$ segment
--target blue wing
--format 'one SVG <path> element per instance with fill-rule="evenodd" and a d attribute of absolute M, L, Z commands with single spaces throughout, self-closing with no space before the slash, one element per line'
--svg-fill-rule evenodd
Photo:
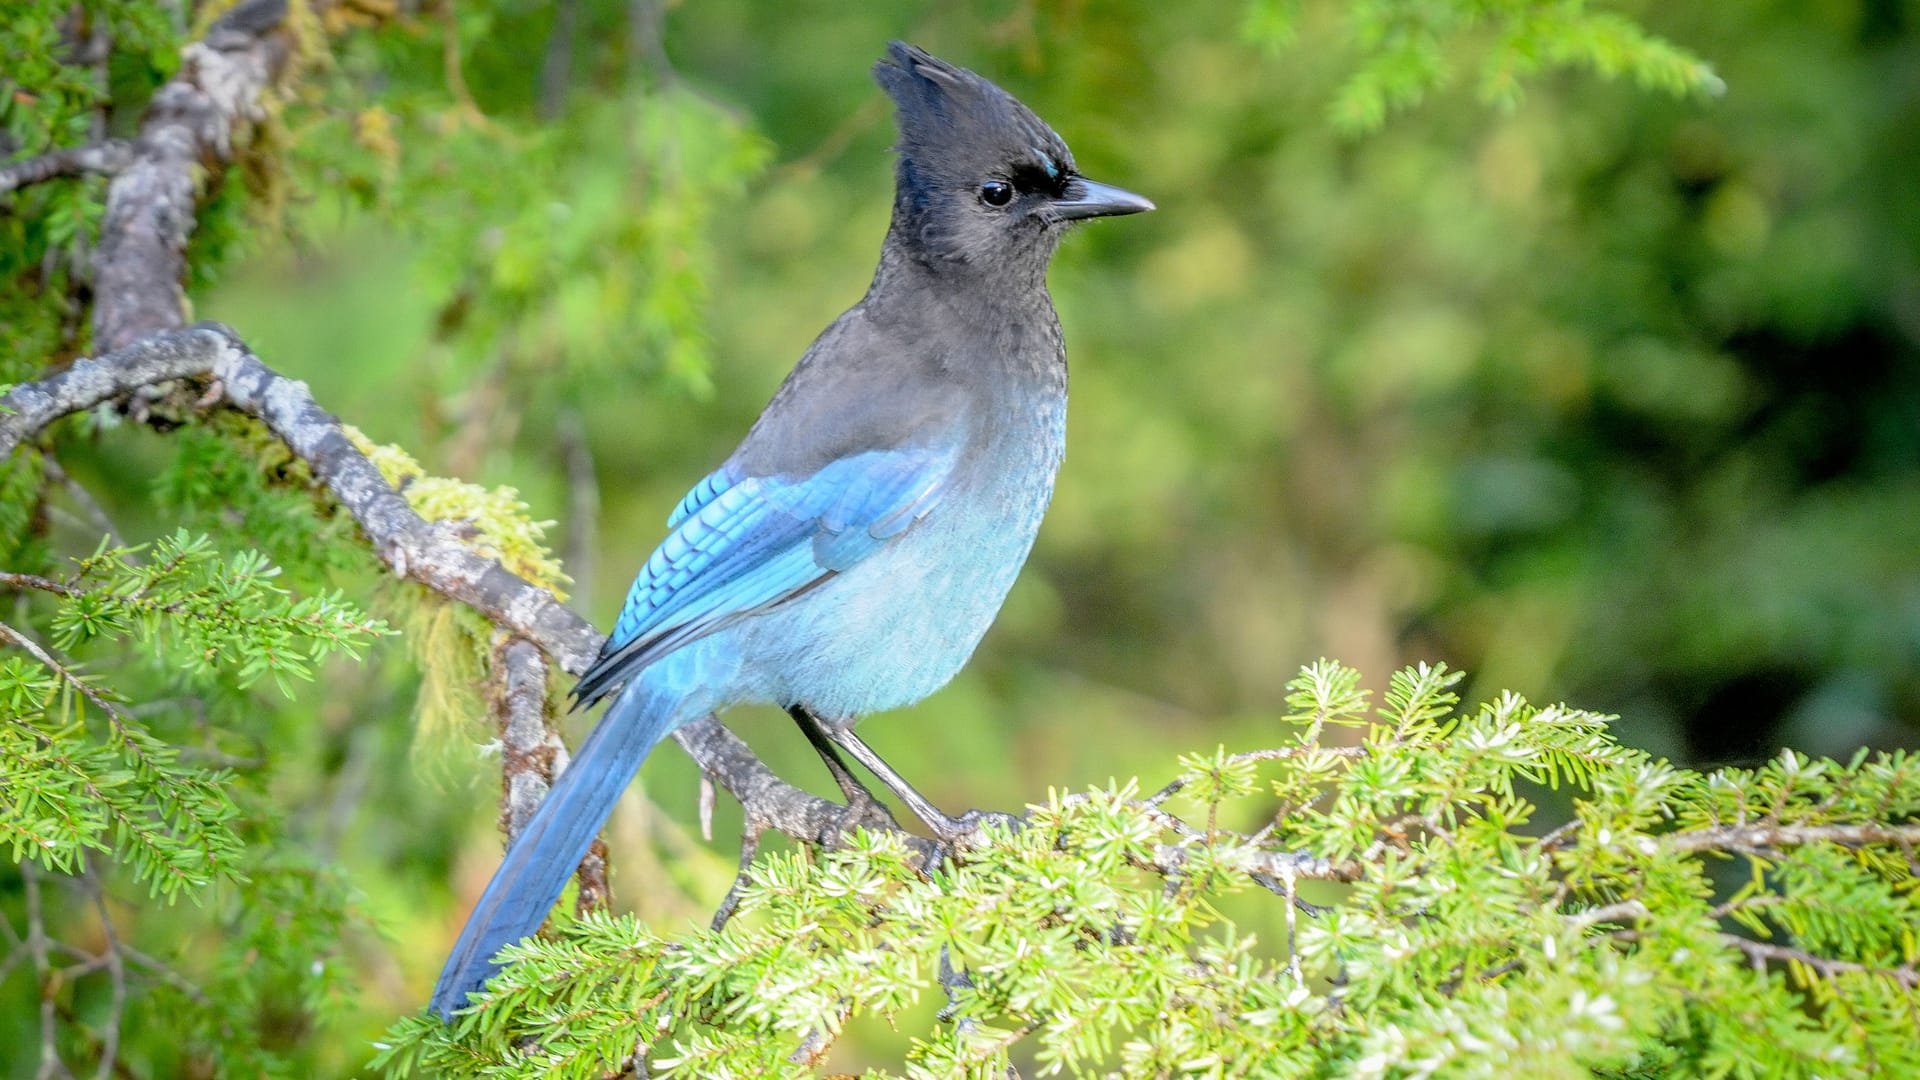
<path fill-rule="evenodd" d="M 738 482 L 738 477 L 730 467 L 722 467 L 699 482 L 687 494 L 668 519 L 667 526 L 670 530 L 678 528 L 687 518 L 709 503 L 718 495 Z"/>
<path fill-rule="evenodd" d="M 583 676 L 573 692 L 580 705 L 589 705 L 667 652 L 788 599 L 877 552 L 938 504 L 957 455 L 945 448 L 910 447 L 861 453 L 837 460 L 806 477 L 745 477 L 729 465 L 696 484 L 668 522 L 673 530 L 639 572 L 614 629 L 596 662 Z"/>

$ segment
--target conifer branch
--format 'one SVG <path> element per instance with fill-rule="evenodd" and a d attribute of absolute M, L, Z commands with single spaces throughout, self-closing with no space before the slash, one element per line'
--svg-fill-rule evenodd
<path fill-rule="evenodd" d="M 1877 845 L 1909 845 L 1920 843 L 1920 824 L 1867 823 L 1863 824 L 1811 826 L 1780 825 L 1732 826 L 1678 832 L 1659 837 L 1658 844 L 1669 850 L 1689 854 L 1709 851 L 1743 853 L 1824 843 L 1848 846 Z"/>
<path fill-rule="evenodd" d="M 185 378 L 205 383 L 198 407 L 229 406 L 258 419 L 308 466 L 316 482 L 357 522 L 371 547 L 393 573 L 470 608 L 504 631 L 535 644 L 563 670 L 578 675 L 597 653 L 603 637 L 548 590 L 532 584 L 463 543 L 455 522 L 426 522 L 347 435 L 339 420 L 316 402 L 305 383 L 285 377 L 266 365 L 231 329 L 206 322 L 187 329 L 159 332 L 95 359 L 83 359 L 40 381 L 18 385 L 0 401 L 0 458 L 60 419 L 146 388 Z M 892 827 L 877 807 L 851 818 L 847 808 L 783 782 L 740 740 L 710 716 L 675 731 L 674 739 L 741 804 L 756 823 L 803 840 L 827 843 L 853 826 Z M 932 844 L 914 839 L 926 857 L 933 854 Z"/>
<path fill-rule="evenodd" d="M 0 167 L 0 197 L 21 188 L 50 180 L 86 174 L 115 174 L 125 169 L 133 159 L 131 144 L 123 140 L 114 139 L 95 144 L 63 148 Z"/>
<path fill-rule="evenodd" d="M 1896 968 L 1874 967 L 1854 962 L 1825 957 L 1800 949 L 1751 939 L 1735 934 L 1722 932 L 1718 937 L 1721 941 L 1745 954 L 1757 970 L 1764 970 L 1769 961 L 1803 966 L 1830 980 L 1846 974 L 1862 974 L 1889 979 L 1909 990 L 1920 986 L 1920 970 L 1910 963 Z"/>
<path fill-rule="evenodd" d="M 84 591 L 73 586 L 34 574 L 0 571 L 0 587 L 19 589 L 29 589 L 51 593 L 65 597 L 75 597 L 81 595 Z"/>

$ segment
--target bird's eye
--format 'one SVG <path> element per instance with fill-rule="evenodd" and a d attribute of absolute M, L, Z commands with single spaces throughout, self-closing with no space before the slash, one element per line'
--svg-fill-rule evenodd
<path fill-rule="evenodd" d="M 987 204 L 994 207 L 1002 207 L 1006 205 L 1013 199 L 1014 189 L 1011 184 L 1003 181 L 993 180 L 984 182 L 980 188 L 980 198 Z"/>

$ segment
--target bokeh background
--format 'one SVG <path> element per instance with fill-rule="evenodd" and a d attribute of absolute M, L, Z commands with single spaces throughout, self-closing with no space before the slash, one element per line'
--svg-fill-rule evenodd
<path fill-rule="evenodd" d="M 933 700 L 864 725 L 866 738 L 942 806 L 1008 808 L 1115 776 L 1164 782 L 1180 752 L 1272 744 L 1286 682 L 1303 662 L 1330 655 L 1362 669 L 1377 689 L 1395 665 L 1433 659 L 1470 671 L 1469 700 L 1505 689 L 1617 713 L 1624 739 L 1690 764 L 1758 761 L 1787 745 L 1822 755 L 1915 744 L 1920 709 L 1920 4 L 1889 0 L 1617 6 L 1714 65 L 1725 94 L 1676 96 L 1583 72 L 1547 75 L 1511 105 L 1489 104 L 1464 73 L 1366 134 L 1338 121 L 1339 96 L 1360 51 L 1334 9 L 1304 6 L 1286 43 L 1249 31 L 1243 5 L 1131 3 L 654 4 L 478 4 L 439 24 L 347 38 L 282 120 L 294 168 L 265 182 L 275 224 L 199 238 L 229 256 L 193 290 L 197 314 L 238 326 L 263 356 L 377 441 L 405 445 L 432 471 L 517 488 L 566 556 L 580 611 L 604 627 L 683 491 L 723 459 L 813 335 L 863 292 L 888 218 L 890 115 L 866 71 L 890 37 L 903 37 L 994 78 L 1053 123 L 1088 174 L 1150 195 L 1158 213 L 1089 226 L 1067 240 L 1051 278 L 1073 366 L 1069 451 L 1051 517 L 1003 616 L 966 672 Z M 390 938 L 360 957 L 370 1010 L 414 1008 L 497 856 L 495 778 L 482 725 L 447 720 L 398 642 L 299 703 L 319 777 L 287 782 L 288 803 L 324 817 L 351 778 L 355 800 L 327 835 Z M 711 843 L 697 836 L 694 770 L 670 749 L 649 762 L 612 830 L 617 901 L 657 919 L 704 919 L 731 876 L 737 818 L 722 806 Z M 811 753 L 778 712 L 743 710 L 727 718 L 785 776 L 830 790 Z M 126 434 L 70 467 L 106 489 L 149 483 L 160 438 Z"/>

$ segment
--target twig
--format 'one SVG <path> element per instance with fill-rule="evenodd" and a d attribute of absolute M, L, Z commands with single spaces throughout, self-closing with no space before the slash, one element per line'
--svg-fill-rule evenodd
<path fill-rule="evenodd" d="M 517 837 L 544 798 L 556 774 L 565 767 L 569 754 L 551 723 L 547 705 L 547 675 L 545 658 L 528 638 L 504 633 L 497 634 L 491 649 L 488 682 L 488 702 L 502 751 L 501 827 L 510 842 Z"/>
<path fill-rule="evenodd" d="M 30 637 L 0 621 L 0 640 L 10 642 L 28 653 L 80 693 L 102 711 L 110 724 L 123 733 L 131 729 L 129 718 L 119 705 L 107 698 L 100 690 Z M 136 743 L 128 742 L 128 750 L 143 758 L 147 756 Z"/>
<path fill-rule="evenodd" d="M 1651 913 L 1640 900 L 1630 900 L 1573 913 L 1565 917 L 1568 924 L 1577 929 L 1583 930 L 1602 923 L 1617 923 L 1645 919 Z"/>
<path fill-rule="evenodd" d="M 1829 980 L 1844 974 L 1864 974 L 1890 979 L 1908 990 L 1920 985 L 1920 970 L 1911 964 L 1896 968 L 1877 968 L 1853 962 L 1823 957 L 1795 948 L 1754 940 L 1735 934 L 1722 932 L 1718 936 L 1722 942 L 1743 952 L 1758 970 L 1763 970 L 1769 961 L 1805 965 Z"/>
<path fill-rule="evenodd" d="M 509 842 L 517 836 L 544 799 L 555 777 L 566 768 L 570 755 L 555 726 L 548 698 L 548 658 L 527 638 L 500 632 L 495 637 L 490 655 L 488 690 L 489 707 L 502 751 L 501 827 Z M 605 844 L 596 840 L 576 870 L 579 886 L 576 904 L 580 913 L 605 907 L 608 896 Z"/>
<path fill-rule="evenodd" d="M 12 970 L 20 961 L 28 956 L 24 941 L 13 927 L 8 917 L 0 913 L 0 936 L 4 936 L 7 946 L 5 957 L 0 960 L 0 984 L 10 975 Z"/>
<path fill-rule="evenodd" d="M 316 847 L 322 858 L 332 859 L 362 805 L 371 782 L 374 764 L 379 755 L 379 731 L 376 725 L 362 724 L 354 727 L 348 739 L 344 760 L 334 775 L 332 796 L 329 801 Z M 239 760 L 227 755 L 221 755 L 229 761 Z"/>
<path fill-rule="evenodd" d="M 970 972 L 964 967 L 957 968 L 952 964 L 949 946 L 943 942 L 939 955 L 936 980 L 948 1002 L 936 1015 L 936 1020 L 942 1023 L 957 1022 L 956 1029 L 958 1034 L 965 1035 L 976 1025 L 971 1017 L 960 1014 L 962 991 L 969 991 L 975 988 Z"/>
<path fill-rule="evenodd" d="M 700 834 L 703 841 L 711 843 L 713 838 L 712 821 L 717 802 L 717 788 L 712 775 L 703 771 L 700 775 L 696 801 L 696 807 Z"/>
<path fill-rule="evenodd" d="M 543 119 L 554 120 L 563 111 L 571 78 L 574 43 L 577 32 L 579 0 L 558 0 L 553 4 L 554 24 L 548 39 L 539 79 L 538 110 Z"/>
<path fill-rule="evenodd" d="M 1726 826 L 1676 832 L 1657 837 L 1654 841 L 1667 850 L 1690 854 L 1709 851 L 1757 852 L 1776 848 L 1832 843 L 1847 846 L 1912 844 L 1920 841 L 1920 823 L 1900 824 L 1874 824 L 1857 825 L 1796 826 L 1792 825 Z"/>
<path fill-rule="evenodd" d="M 128 944 L 123 943 L 121 949 L 123 957 L 149 972 L 153 977 L 177 990 L 198 1004 L 205 1005 L 210 1004 L 210 999 L 204 990 L 161 961 Z"/>
<path fill-rule="evenodd" d="M 836 1006 L 838 1023 L 815 1028 L 809 1031 L 801 1043 L 788 1057 L 788 1062 L 803 1067 L 810 1067 L 818 1063 L 830 1050 L 847 1018 L 852 1014 L 852 1001 L 842 1000 Z"/>
<path fill-rule="evenodd" d="M 578 885 L 575 902 L 575 917 L 594 911 L 603 911 L 609 907 L 611 893 L 608 877 L 608 846 L 603 838 L 596 837 L 590 845 L 575 874 Z"/>
<path fill-rule="evenodd" d="M 83 595 L 84 591 L 76 587 L 37 575 L 22 573 L 0 571 L 0 587 L 20 589 L 30 589 L 52 593 L 69 598 Z"/>
<path fill-rule="evenodd" d="M 442 28 L 442 56 L 444 76 L 449 90 L 465 119 L 481 129 L 489 126 L 490 122 L 473 97 L 464 76 L 464 67 L 456 17 L 456 7 L 452 0 L 445 0 L 440 9 Z"/>
<path fill-rule="evenodd" d="M 1296 987 L 1304 987 L 1305 981 L 1299 954 L 1297 934 L 1297 914 L 1295 904 L 1297 899 L 1296 878 L 1291 871 L 1281 873 L 1278 879 L 1284 887 L 1285 911 L 1288 956 L 1287 971 L 1292 977 Z"/>
<path fill-rule="evenodd" d="M 99 918 L 105 943 L 102 954 L 111 983 L 111 997 L 108 1015 L 101 1038 L 101 1058 L 96 1074 L 97 1080 L 104 1080 L 113 1075 L 117 1067 L 121 1025 L 124 1015 L 127 993 L 125 961 L 101 885 L 90 863 L 83 880 Z"/>
<path fill-rule="evenodd" d="M 710 929 L 716 933 L 723 929 L 737 909 L 745 887 L 751 880 L 751 865 L 758 853 L 765 829 L 755 824 L 750 815 L 743 829 L 737 873 L 710 922 Z"/>
<path fill-rule="evenodd" d="M 1541 851 L 1553 851 L 1565 845 L 1577 832 L 1582 822 L 1576 817 L 1552 830 L 1538 839 L 1536 843 Z"/>
<path fill-rule="evenodd" d="M 25 946 L 32 962 L 40 992 L 39 1026 L 40 1034 L 39 1061 L 34 1080 L 44 1080 L 57 1075 L 73 1075 L 58 1055 L 56 995 L 53 984 L 55 977 L 49 953 L 52 940 L 46 933 L 42 905 L 40 870 L 31 859 L 20 864 L 24 887 L 24 900 L 27 929 Z"/>
<path fill-rule="evenodd" d="M 627 7 L 629 66 L 634 73 L 650 71 L 660 85 L 671 85 L 677 81 L 677 73 L 665 53 L 663 40 L 664 0 L 628 0 Z"/>
<path fill-rule="evenodd" d="M 54 179 L 87 174 L 113 175 L 126 168 L 133 158 L 131 144 L 124 140 L 114 139 L 95 144 L 61 149 L 0 167 L 0 197 L 21 188 Z"/>

